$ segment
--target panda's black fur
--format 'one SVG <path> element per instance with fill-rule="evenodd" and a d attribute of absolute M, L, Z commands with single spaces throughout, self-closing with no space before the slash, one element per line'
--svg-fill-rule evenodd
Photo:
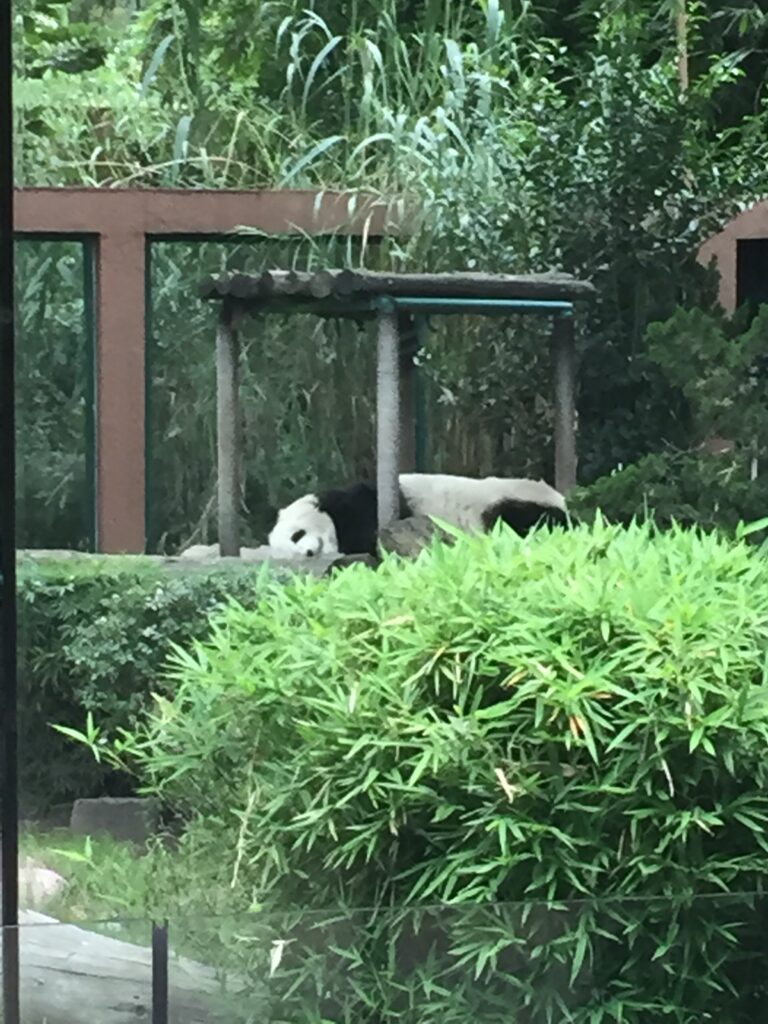
<path fill-rule="evenodd" d="M 346 488 L 331 489 L 318 494 L 318 511 L 326 513 L 333 520 L 337 536 L 339 552 L 343 554 L 376 554 L 376 542 L 378 526 L 377 503 L 377 489 L 364 481 Z M 405 510 L 401 494 L 401 519 L 410 514 Z"/>
<path fill-rule="evenodd" d="M 339 552 L 346 555 L 376 554 L 378 527 L 376 486 L 362 482 L 346 488 L 331 489 L 317 495 L 317 509 L 331 517 L 336 530 Z M 564 500 L 558 492 L 537 481 L 501 481 L 509 484 L 512 494 L 490 503 L 479 512 L 479 525 L 486 531 L 490 530 L 499 519 L 522 537 L 539 524 L 565 526 L 569 523 Z M 413 496 L 413 481 L 419 480 L 428 483 L 429 475 L 401 474 L 399 519 L 422 514 L 434 515 L 452 521 L 451 508 L 437 507 L 426 510 Z M 560 499 L 557 505 L 544 500 L 536 501 L 514 496 L 514 484 L 537 487 L 541 486 L 543 496 L 550 493 Z M 407 496 L 407 483 L 411 484 L 411 498 Z M 494 490 L 498 491 L 498 481 L 494 479 Z M 454 478 L 459 482 L 466 478 Z"/>

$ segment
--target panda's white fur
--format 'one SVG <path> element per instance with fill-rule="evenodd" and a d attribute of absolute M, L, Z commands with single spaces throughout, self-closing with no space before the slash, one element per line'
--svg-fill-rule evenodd
<path fill-rule="evenodd" d="M 486 477 L 481 479 L 454 475 L 409 473 L 399 475 L 401 516 L 422 515 L 438 517 L 466 531 L 488 530 L 500 517 L 523 536 L 541 519 L 563 524 L 568 519 L 564 496 L 543 481 L 521 478 Z M 305 495 L 280 511 L 268 541 L 270 547 L 288 554 L 310 557 L 320 554 L 375 554 L 377 530 L 377 504 L 375 488 L 362 483 L 349 488 Z"/>
<path fill-rule="evenodd" d="M 430 515 L 437 516 L 466 531 L 486 529 L 485 517 L 487 512 L 495 506 L 509 502 L 566 512 L 566 504 L 563 495 L 543 481 L 524 478 L 505 478 L 497 477 L 475 478 L 442 474 L 401 474 L 399 480 L 403 497 L 414 515 Z"/>

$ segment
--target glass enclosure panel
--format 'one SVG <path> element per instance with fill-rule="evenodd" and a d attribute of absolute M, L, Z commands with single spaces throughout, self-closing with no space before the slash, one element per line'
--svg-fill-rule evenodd
<path fill-rule="evenodd" d="M 353 0 L 246 3 L 14 0 L 16 309 L 18 716 L 0 715 L 7 740 L 19 726 L 21 1008 L 24 1024 L 746 1024 L 768 1023 L 768 807 L 765 762 L 768 743 L 768 201 L 768 14 L 753 0 L 667 3 Z M 541 479 L 567 490 L 568 529 L 451 532 L 425 540 L 429 522 L 403 525 L 397 555 L 344 567 L 176 557 L 218 539 L 216 317 L 238 305 L 200 299 L 199 282 L 211 273 L 343 268 L 418 274 L 428 306 L 379 300 L 366 323 L 300 314 L 246 317 L 238 323 L 241 455 L 241 546 L 263 545 L 276 510 L 305 494 L 375 478 L 377 313 L 430 308 L 443 271 L 457 271 L 478 315 L 433 315 L 400 394 L 416 398 L 418 426 L 401 419 L 428 472 L 496 479 L 435 489 L 448 519 L 485 526 L 510 505 L 539 526 Z M 363 210 L 362 194 L 381 196 L 393 215 L 381 229 L 374 214 L 355 237 L 311 235 L 326 199 Z M 530 315 L 479 316 L 500 272 L 515 276 L 516 303 L 571 289 L 567 303 L 539 299 Z M 382 334 L 393 407 L 396 318 Z M 286 531 L 307 548 L 315 526 Z M 288 186 L 286 206 L 258 213 Z M 568 329 L 552 330 L 555 304 Z"/>
<path fill-rule="evenodd" d="M 19 932 L 22 1021 L 26 1024 L 126 1024 L 136 1020 L 166 1020 L 183 1024 L 320 1024 L 461 1022 L 545 1024 L 555 1020 L 580 1024 L 626 1021 L 638 1024 L 658 1020 L 720 1020 L 727 1024 L 754 1024 L 768 1013 L 764 966 L 768 952 L 765 935 L 766 897 L 748 894 L 726 897 L 637 901 L 617 899 L 430 907 L 264 911 L 240 915 L 174 917 L 160 927 L 145 919 L 116 918 L 58 923 L 49 915 L 22 908 Z M 40 881 L 25 873 L 22 888 L 25 900 Z"/>
<path fill-rule="evenodd" d="M 319 1024 L 461 1022 L 547 1024 L 554 1020 L 583 1024 L 622 1021 L 638 1024 L 658 1020 L 721 1020 L 726 1024 L 754 1024 L 768 1013 L 764 966 L 768 950 L 765 937 L 766 897 L 752 896 L 636 901 L 610 900 L 354 910 L 336 909 L 171 918 L 163 932 L 146 919 L 81 920 L 62 924 L 41 913 L 22 908 L 19 935 L 23 1024 L 127 1024 L 138 1019 L 167 1020 L 184 1024 Z"/>
<path fill-rule="evenodd" d="M 16 242 L 16 291 L 17 499 L 17 546 L 21 548 L 91 550 L 93 543 L 93 311 L 90 296 L 91 281 L 90 250 L 85 243 L 76 241 L 43 241 L 30 239 Z"/>
<path fill-rule="evenodd" d="M 94 759 L 51 728 L 57 723 L 81 727 L 87 699 L 82 686 L 88 671 L 69 655 L 67 640 L 91 623 L 88 610 L 78 605 L 78 582 L 69 555 L 92 550 L 94 537 L 94 460 L 92 251 L 87 241 L 26 239 L 16 242 L 16 293 L 17 539 L 20 806 L 23 832 L 68 824 L 72 798 L 91 793 Z"/>

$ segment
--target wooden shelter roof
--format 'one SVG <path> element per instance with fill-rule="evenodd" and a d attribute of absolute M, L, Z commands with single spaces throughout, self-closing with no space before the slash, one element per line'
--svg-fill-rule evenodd
<path fill-rule="evenodd" d="M 556 304 L 569 305 L 576 301 L 592 298 L 597 292 L 591 283 L 566 274 L 512 275 L 471 272 L 431 273 L 399 273 L 324 269 L 313 272 L 266 270 L 256 274 L 230 273 L 208 276 L 199 285 L 199 296 L 206 300 L 231 300 L 255 312 L 277 312 L 293 310 L 309 310 L 323 315 L 356 317 L 373 313 L 387 299 L 403 302 L 429 303 L 436 309 L 444 307 L 447 312 L 452 303 L 467 310 L 475 303 L 480 307 L 484 301 L 491 312 L 493 303 L 535 308 Z"/>

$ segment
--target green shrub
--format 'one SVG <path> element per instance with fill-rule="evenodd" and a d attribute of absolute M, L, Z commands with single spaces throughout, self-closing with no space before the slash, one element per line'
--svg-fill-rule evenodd
<path fill-rule="evenodd" d="M 718 529 L 732 534 L 742 521 L 750 522 L 762 518 L 768 506 L 768 478 L 765 474 L 751 480 L 749 453 L 742 452 L 725 455 L 716 455 L 700 452 L 670 450 L 645 456 L 637 462 L 601 478 L 570 496 L 569 503 L 575 514 L 588 519 L 599 509 L 610 521 L 627 525 L 634 518 L 652 518 L 658 527 L 667 527 L 673 522 L 706 530 Z"/>
<path fill-rule="evenodd" d="M 657 525 L 669 525 L 673 520 L 683 524 L 734 531 L 739 522 L 762 518 L 768 505 L 768 479 L 764 473 L 768 431 L 768 405 L 766 401 L 765 374 L 761 361 L 768 337 L 768 305 L 763 305 L 748 325 L 746 306 L 731 318 L 719 312 L 679 308 L 667 320 L 651 323 L 646 331 L 647 352 L 644 363 L 657 366 L 661 394 L 677 394 L 682 403 L 665 447 L 601 478 L 571 496 L 570 503 L 575 512 L 583 516 L 599 508 L 610 520 L 626 524 L 650 512 Z M 710 454 L 703 445 L 707 440 L 719 437 L 734 443 L 730 454 Z M 752 480 L 755 461 L 760 471 Z"/>
<path fill-rule="evenodd" d="M 255 590 L 256 571 L 168 571 L 144 558 L 20 559 L 18 578 L 20 671 L 20 745 L 23 798 L 27 811 L 76 797 L 123 790 L 126 784 L 50 728 L 52 723 L 79 727 L 87 710 L 111 728 L 129 726 L 138 712 L 147 706 L 151 691 L 167 692 L 162 667 L 171 645 L 206 635 L 209 615 L 230 593 L 247 603 Z"/>
<path fill-rule="evenodd" d="M 764 925 L 755 908 L 768 872 L 766 745 L 768 741 L 768 578 L 760 549 L 699 531 L 607 527 L 601 520 L 568 534 L 539 532 L 524 543 L 508 531 L 431 548 L 410 564 L 390 556 L 376 573 L 356 566 L 330 580 L 300 579 L 264 590 L 250 609 L 234 603 L 221 614 L 209 639 L 173 657 L 172 700 L 161 700 L 141 729 L 105 746 L 97 728 L 92 747 L 137 771 L 147 791 L 158 793 L 187 820 L 182 848 L 199 856 L 198 908 L 210 906 L 216 886 L 225 880 L 232 913 L 258 905 L 284 915 L 272 936 L 291 940 L 283 969 L 266 981 L 264 963 L 252 957 L 253 983 L 267 983 L 285 1021 L 542 1022 L 755 1021 L 768 1009 L 753 966 L 764 953 Z M 342 962 L 350 968 L 344 984 L 329 981 Z M 247 962 L 248 941 L 234 944 Z"/>
<path fill-rule="evenodd" d="M 733 439 L 751 455 L 764 457 L 768 440 L 768 404 L 766 400 L 764 354 L 768 337 L 768 305 L 760 305 L 751 322 L 747 324 L 748 307 L 743 306 L 734 317 L 726 317 L 722 311 L 709 312 L 696 308 L 679 308 L 668 320 L 650 323 L 646 331 L 649 360 L 659 367 L 668 385 L 679 390 L 686 402 L 688 413 L 688 443 L 693 447 L 714 434 Z"/>

